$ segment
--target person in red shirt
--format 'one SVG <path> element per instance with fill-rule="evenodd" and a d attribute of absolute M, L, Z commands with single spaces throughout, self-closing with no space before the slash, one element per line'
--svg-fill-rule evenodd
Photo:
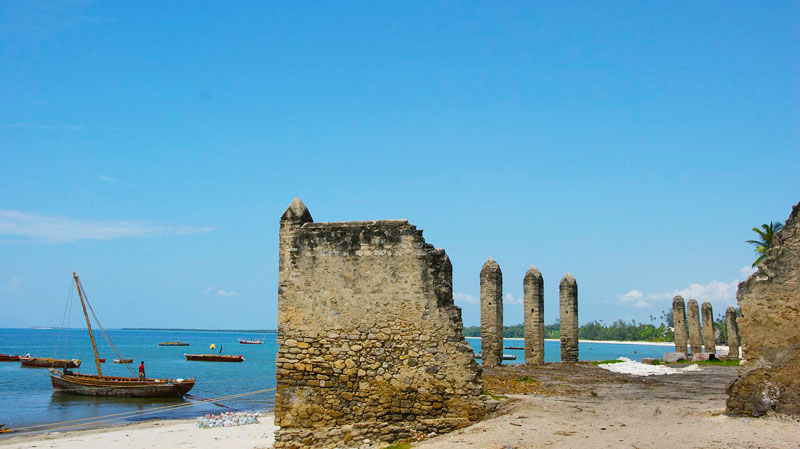
<path fill-rule="evenodd" d="M 141 361 L 141 362 L 138 369 L 139 369 L 139 377 L 140 381 L 144 381 L 145 379 L 145 370 L 144 361 Z"/>

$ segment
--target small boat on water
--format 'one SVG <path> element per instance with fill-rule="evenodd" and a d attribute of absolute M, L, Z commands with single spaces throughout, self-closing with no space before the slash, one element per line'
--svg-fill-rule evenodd
<path fill-rule="evenodd" d="M 86 297 L 85 293 L 77 275 L 73 271 L 73 276 L 87 324 L 87 328 L 94 352 L 97 371 L 97 375 L 76 373 L 65 368 L 61 370 L 50 369 L 51 382 L 54 390 L 67 393 L 90 396 L 140 397 L 157 398 L 181 397 L 188 393 L 195 385 L 195 379 L 165 379 L 137 377 L 103 376 L 101 368 L 101 364 L 86 307 L 87 302 L 97 323 L 115 354 L 120 357 L 113 362 L 127 364 L 132 363 L 134 359 L 124 359 L 106 334 Z M 132 368 L 126 367 L 134 374 Z"/>
<path fill-rule="evenodd" d="M 246 339 L 238 339 L 239 344 L 263 344 L 263 341 L 259 339 L 248 340 Z"/>
<path fill-rule="evenodd" d="M 191 344 L 187 342 L 176 341 L 172 341 L 170 342 L 162 342 L 158 343 L 158 346 L 188 346 Z"/>
<path fill-rule="evenodd" d="M 100 358 L 97 360 L 101 363 L 105 363 L 106 361 L 106 359 L 104 358 Z"/>
<path fill-rule="evenodd" d="M 523 350 L 526 348 L 519 346 L 505 346 L 504 349 L 511 350 Z"/>
<path fill-rule="evenodd" d="M 48 368 L 77 368 L 81 365 L 81 361 L 76 359 L 57 359 L 46 357 L 20 357 L 21 366 Z"/>
<path fill-rule="evenodd" d="M 246 359 L 241 355 L 236 355 L 210 354 L 184 354 L 186 360 L 193 361 L 221 362 L 242 362 Z"/>
<path fill-rule="evenodd" d="M 502 359 L 503 360 L 516 360 L 517 358 L 517 356 L 512 354 L 503 354 Z M 481 353 L 479 353 L 475 355 L 475 359 L 482 359 L 482 357 Z"/>
<path fill-rule="evenodd" d="M 20 355 L 19 355 L 0 354 L 0 362 L 11 362 L 20 361 Z"/>

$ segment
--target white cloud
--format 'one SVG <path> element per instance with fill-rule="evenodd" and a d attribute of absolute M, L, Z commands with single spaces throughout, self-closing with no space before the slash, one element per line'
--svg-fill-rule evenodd
<path fill-rule="evenodd" d="M 614 300 L 606 302 L 640 308 L 649 308 L 662 303 L 664 307 L 668 306 L 674 296 L 679 295 L 686 300 L 695 299 L 699 302 L 708 301 L 719 306 L 735 305 L 738 286 L 740 279 L 735 279 L 730 282 L 722 282 L 713 280 L 705 284 L 693 283 L 682 289 L 677 289 L 668 293 L 645 294 L 639 290 L 632 290 L 618 297 Z M 749 267 L 742 267 L 739 271 L 741 276 L 745 279 L 756 270 Z"/>
<path fill-rule="evenodd" d="M 503 297 L 503 303 L 506 304 L 523 304 L 523 298 L 521 297 L 515 298 L 510 292 L 506 292 Z"/>
<path fill-rule="evenodd" d="M 743 279 L 745 280 L 751 275 L 757 271 L 757 269 L 751 266 L 745 266 L 741 268 L 740 267 L 740 272 Z"/>
<path fill-rule="evenodd" d="M 6 128 L 25 129 L 35 130 L 54 131 L 79 131 L 86 130 L 88 127 L 81 125 L 51 125 L 29 124 L 2 124 L 0 127 Z"/>
<path fill-rule="evenodd" d="M 31 241 L 42 243 L 66 243 L 84 240 L 109 240 L 130 237 L 148 237 L 170 235 L 186 235 L 213 232 L 213 227 L 205 227 L 174 225 L 167 225 L 149 222 L 137 221 L 93 220 L 76 219 L 55 215 L 44 215 L 33 213 L 26 213 L 14 210 L 0 210 L 0 235 L 8 235 L 26 237 Z"/>
<path fill-rule="evenodd" d="M 110 176 L 105 175 L 101 175 L 97 178 L 101 181 L 109 183 L 119 184 L 124 185 L 130 187 L 130 184 L 124 181 Z"/>
<path fill-rule="evenodd" d="M 467 304 L 479 304 L 479 298 L 465 293 L 453 293 L 454 303 Z"/>
<path fill-rule="evenodd" d="M 4 284 L 0 284 L 0 290 L 11 291 L 15 290 L 19 287 L 23 285 L 25 281 L 21 276 L 12 275 L 10 279 L 6 282 Z"/>
<path fill-rule="evenodd" d="M 207 296 L 210 295 L 227 297 L 234 296 L 238 296 L 238 292 L 231 290 L 216 289 L 209 286 L 202 294 Z"/>

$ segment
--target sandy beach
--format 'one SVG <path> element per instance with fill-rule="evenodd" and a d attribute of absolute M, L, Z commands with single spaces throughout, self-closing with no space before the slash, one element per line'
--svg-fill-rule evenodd
<path fill-rule="evenodd" d="M 541 368 L 530 368 L 520 365 L 485 370 L 486 389 L 493 394 L 501 396 L 499 410 L 494 416 L 469 427 L 413 444 L 416 449 L 454 449 L 466 447 L 494 449 L 551 448 L 797 448 L 797 420 L 779 416 L 755 418 L 725 416 L 725 385 L 736 376 L 736 367 L 702 365 L 701 370 L 666 376 L 638 377 L 610 372 L 587 364 L 565 365 L 554 363 Z M 32 448 L 76 449 L 117 447 L 134 448 L 266 448 L 272 446 L 274 426 L 271 415 L 264 415 L 259 424 L 228 428 L 199 429 L 193 420 L 156 421 L 103 429 L 9 438 L 0 441 L 1 446 L 15 449 Z"/>
<path fill-rule="evenodd" d="M 12 437 L 0 440 L 0 446 L 11 449 L 36 448 L 81 449 L 129 448 L 133 449 L 168 448 L 249 449 L 271 447 L 274 441 L 274 422 L 272 414 L 266 414 L 259 418 L 259 423 L 236 427 L 224 428 L 197 428 L 195 420 L 157 420 L 140 423 L 88 430 L 60 432 L 27 436 Z"/>

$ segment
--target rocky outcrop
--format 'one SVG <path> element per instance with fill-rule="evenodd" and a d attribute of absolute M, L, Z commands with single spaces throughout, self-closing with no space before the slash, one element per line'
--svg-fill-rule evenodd
<path fill-rule="evenodd" d="M 688 354 L 687 343 L 688 336 L 687 331 L 684 299 L 679 295 L 673 298 L 672 308 L 673 312 L 674 334 L 675 352 L 682 353 L 686 356 Z"/>
<path fill-rule="evenodd" d="M 575 279 L 569 272 L 561 279 L 559 297 L 560 301 L 560 332 L 561 354 L 561 361 L 565 363 L 575 363 L 579 361 L 578 310 L 578 287 Z"/>
<path fill-rule="evenodd" d="M 490 257 L 483 266 L 480 273 L 481 321 L 481 349 L 482 365 L 490 367 L 497 366 L 502 363 L 503 347 L 503 332 L 502 273 L 498 264 Z"/>
<path fill-rule="evenodd" d="M 702 331 L 703 343 L 706 353 L 711 354 L 716 354 L 715 335 L 713 320 L 713 310 L 711 304 L 708 302 L 703 302 L 701 307 L 702 323 Z"/>
<path fill-rule="evenodd" d="M 775 234 L 772 245 L 759 265 L 758 270 L 745 281 L 739 284 L 737 299 L 742 312 L 738 324 L 742 342 L 743 361 L 739 371 L 739 377 L 728 388 L 729 398 L 727 402 L 728 410 L 733 413 L 755 416 L 762 415 L 771 410 L 800 417 L 800 203 L 794 207 L 783 229 Z"/>
<path fill-rule="evenodd" d="M 531 266 L 526 273 L 523 281 L 524 333 L 525 358 L 528 365 L 542 365 L 545 363 L 544 358 L 544 302 L 543 279 L 541 274 L 535 266 Z"/>
<path fill-rule="evenodd" d="M 703 352 L 702 347 L 702 337 L 700 324 L 699 309 L 697 301 L 694 299 L 690 299 L 687 304 L 687 315 L 690 349 L 692 354 L 698 354 Z"/>
<path fill-rule="evenodd" d="M 296 198 L 281 218 L 279 251 L 277 388 L 275 400 L 276 448 L 301 448 L 356 447 L 452 430 L 478 420 L 485 414 L 480 366 L 475 362 L 473 351 L 462 335 L 461 313 L 452 298 L 452 266 L 445 252 L 425 242 L 421 231 L 404 220 L 314 223 L 306 206 Z"/>

